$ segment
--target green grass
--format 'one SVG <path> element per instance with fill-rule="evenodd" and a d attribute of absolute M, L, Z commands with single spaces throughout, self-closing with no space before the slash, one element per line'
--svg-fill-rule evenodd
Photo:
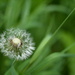
<path fill-rule="evenodd" d="M 0 75 L 75 75 L 75 38 L 74 40 L 75 36 L 75 0 L 67 1 L 69 0 L 0 0 L 0 33 L 1 33 L 6 30 L 5 29 L 14 27 L 17 28 L 26 30 L 31 33 L 32 36 L 34 41 L 35 41 L 36 46 L 36 50 L 34 52 L 32 56 L 31 56 L 27 59 L 22 61 L 18 61 L 11 59 L 10 59 L 2 54 L 1 52 L 0 55 Z"/>

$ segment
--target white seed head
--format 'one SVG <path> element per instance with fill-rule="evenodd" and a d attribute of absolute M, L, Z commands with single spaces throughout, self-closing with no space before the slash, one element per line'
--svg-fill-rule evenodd
<path fill-rule="evenodd" d="M 0 35 L 0 48 L 2 53 L 4 53 L 4 55 L 9 57 L 12 58 L 16 59 L 17 60 L 22 60 L 26 59 L 31 55 L 32 55 L 34 49 L 35 51 L 34 43 L 32 42 L 32 38 L 30 37 L 30 33 L 28 33 L 24 30 L 16 29 L 13 28 L 11 29 L 6 30 L 3 34 Z"/>

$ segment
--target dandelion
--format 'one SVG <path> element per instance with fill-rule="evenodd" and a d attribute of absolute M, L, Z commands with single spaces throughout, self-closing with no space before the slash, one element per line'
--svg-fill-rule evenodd
<path fill-rule="evenodd" d="M 24 30 L 17 29 L 11 28 L 13 29 L 7 29 L 4 33 L 0 35 L 0 48 L 2 53 L 4 53 L 4 55 L 9 57 L 12 58 L 16 59 L 17 60 L 22 60 L 27 59 L 31 54 L 32 56 L 33 50 L 35 50 L 34 44 L 32 38 L 30 37 L 30 33 L 28 33 Z"/>

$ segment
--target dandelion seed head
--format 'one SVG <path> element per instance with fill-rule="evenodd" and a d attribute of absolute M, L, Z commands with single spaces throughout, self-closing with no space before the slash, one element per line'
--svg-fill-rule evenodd
<path fill-rule="evenodd" d="M 12 58 L 18 60 L 22 60 L 26 59 L 32 55 L 33 51 L 34 49 L 35 51 L 35 46 L 34 48 L 35 43 L 33 43 L 33 41 L 30 35 L 30 33 L 29 33 L 24 30 L 17 29 L 11 28 L 13 29 L 7 29 L 4 33 L 0 35 L 0 48 L 2 53 L 4 53 L 4 55 L 10 57 L 8 58 Z"/>

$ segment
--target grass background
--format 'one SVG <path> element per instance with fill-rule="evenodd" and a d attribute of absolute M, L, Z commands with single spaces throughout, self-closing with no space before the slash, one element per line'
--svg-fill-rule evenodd
<path fill-rule="evenodd" d="M 36 44 L 36 49 L 34 53 L 31 57 L 26 60 L 20 61 L 16 61 L 13 63 L 14 60 L 10 59 L 7 57 L 5 57 L 1 52 L 0 55 L 0 75 L 75 75 L 75 40 L 75 12 L 74 10 L 72 14 L 71 11 L 75 8 L 75 0 L 0 0 L 0 33 L 1 33 L 6 30 L 5 29 L 14 27 L 26 30 L 31 33 L 32 37 L 33 37 Z M 59 26 L 62 24 L 63 26 L 60 28 Z M 67 16 L 71 13 L 71 15 L 68 17 Z M 66 16 L 67 18 L 65 21 Z M 59 27 L 59 30 L 58 28 Z"/>

